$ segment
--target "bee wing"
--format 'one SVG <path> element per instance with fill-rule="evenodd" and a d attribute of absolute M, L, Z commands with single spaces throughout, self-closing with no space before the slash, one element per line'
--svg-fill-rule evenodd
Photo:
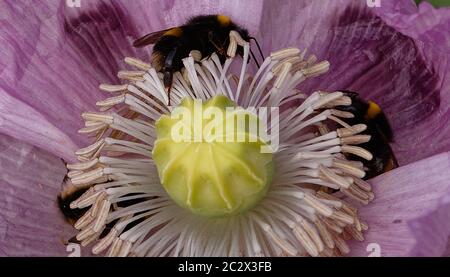
<path fill-rule="evenodd" d="M 167 29 L 158 31 L 150 33 L 140 38 L 139 38 L 133 42 L 133 46 L 139 48 L 146 46 L 150 44 L 154 44 L 163 34 L 173 28 L 169 28 Z"/>

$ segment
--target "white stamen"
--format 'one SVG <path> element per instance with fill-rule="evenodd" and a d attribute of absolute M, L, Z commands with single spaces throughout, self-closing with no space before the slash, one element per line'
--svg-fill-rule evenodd
<path fill-rule="evenodd" d="M 341 92 L 327 93 L 318 90 L 307 97 L 297 88 L 301 82 L 326 72 L 330 66 L 327 61 L 318 61 L 315 55 L 306 56 L 306 49 L 289 48 L 274 52 L 266 58 L 253 77 L 248 73 L 247 63 L 251 46 L 234 31 L 229 34 L 228 57 L 223 65 L 216 53 L 201 61 L 202 53 L 196 50 L 183 60 L 183 73 L 174 72 L 170 96 L 170 103 L 179 104 L 185 96 L 205 100 L 217 95 L 226 95 L 244 109 L 266 105 L 278 106 L 303 101 L 301 105 L 280 112 L 280 120 L 267 130 L 279 129 L 280 146 L 274 155 L 275 171 L 267 196 L 254 208 L 246 213 L 223 218 L 207 218 L 195 216 L 174 203 L 161 185 L 151 152 L 156 138 L 155 122 L 164 114 L 170 114 L 169 97 L 162 80 L 162 76 L 149 63 L 130 57 L 125 58 L 126 63 L 137 69 L 129 71 L 120 71 L 117 76 L 130 82 L 118 85 L 101 84 L 100 89 L 114 95 L 96 103 L 102 112 L 111 109 L 112 113 L 86 112 L 82 116 L 86 123 L 79 133 L 92 135 L 95 141 L 90 145 L 75 152 L 79 162 L 67 165 L 72 184 L 78 187 L 92 187 L 70 204 L 71 208 L 91 208 L 74 224 L 79 231 L 77 237 L 84 246 L 97 240 L 105 229 L 114 225 L 107 235 L 96 243 L 92 251 L 96 254 L 107 252 L 108 256 L 304 256 L 325 256 L 349 253 L 344 238 L 363 239 L 362 233 L 368 225 L 358 219 L 357 210 L 335 195 L 348 196 L 364 204 L 374 198 L 370 185 L 361 179 L 365 175 L 362 162 L 347 161 L 344 153 L 354 154 L 369 160 L 373 157 L 368 151 L 355 145 L 367 142 L 371 136 L 358 134 L 368 128 L 363 124 L 350 126 L 344 120 L 353 117 L 351 113 L 335 109 L 337 105 L 349 105 L 352 100 Z M 228 72 L 236 60 L 241 62 L 239 72 Z M 331 119 L 344 127 L 337 129 L 328 124 Z M 243 58 L 235 58 L 238 48 L 243 48 Z M 328 188 L 341 191 L 332 195 L 326 192 Z"/>

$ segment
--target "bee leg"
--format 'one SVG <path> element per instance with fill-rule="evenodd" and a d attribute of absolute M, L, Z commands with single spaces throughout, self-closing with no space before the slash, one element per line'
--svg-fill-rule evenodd
<path fill-rule="evenodd" d="M 179 46 L 175 46 L 169 53 L 166 58 L 165 60 L 164 69 L 164 75 L 163 79 L 164 85 L 167 90 L 168 94 L 168 104 L 170 107 L 170 91 L 172 86 L 173 78 L 173 64 L 174 60 L 178 47 Z"/>
<path fill-rule="evenodd" d="M 214 40 L 214 35 L 212 31 L 209 31 L 208 36 L 208 38 L 211 43 L 216 49 L 219 55 L 224 56 L 222 57 L 228 58 L 227 52 L 223 46 L 219 46 Z"/>
<path fill-rule="evenodd" d="M 173 74 L 172 70 L 165 70 L 164 72 L 163 81 L 166 91 L 167 89 L 168 97 L 168 104 L 170 107 L 170 93 L 172 85 L 173 79 Z"/>
<path fill-rule="evenodd" d="M 260 66 L 252 50 L 250 48 L 250 52 L 252 57 L 256 64 L 259 69 L 260 67 Z M 247 61 L 250 62 L 250 59 Z"/>
<path fill-rule="evenodd" d="M 257 38 L 251 37 L 249 39 L 254 41 L 257 47 L 261 57 L 262 61 L 266 60 L 265 59 L 264 54 L 263 54 L 260 46 L 257 40 L 255 39 Z"/>

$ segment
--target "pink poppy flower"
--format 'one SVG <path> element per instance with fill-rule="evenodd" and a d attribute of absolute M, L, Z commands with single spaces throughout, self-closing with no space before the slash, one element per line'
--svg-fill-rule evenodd
<path fill-rule="evenodd" d="M 372 7 L 365 1 L 342 0 L 338 1 L 190 1 L 79 1 L 80 6 L 72 5 L 75 1 L 44 1 L 36 2 L 7 0 L 0 3 L 0 156 L 0 254 L 8 256 L 63 256 L 68 254 L 63 241 L 76 233 L 59 212 L 56 200 L 67 171 L 62 160 L 74 163 L 76 150 L 89 144 L 88 140 L 76 132 L 84 126 L 79 114 L 95 109 L 96 102 L 106 97 L 98 89 L 99 83 L 119 83 L 116 73 L 124 67 L 123 57 L 130 56 L 148 61 L 151 49 L 134 49 L 131 42 L 143 34 L 182 24 L 187 18 L 200 14 L 226 14 L 257 37 L 265 55 L 277 49 L 293 46 L 308 50 L 320 59 L 330 61 L 329 73 L 302 82 L 301 92 L 309 94 L 316 90 L 333 91 L 344 89 L 356 91 L 380 104 L 392 124 L 395 142 L 392 146 L 401 167 L 370 180 L 376 198 L 370 204 L 359 208 L 360 217 L 370 226 L 363 242 L 350 242 L 350 255 L 369 256 L 375 244 L 382 256 L 440 256 L 448 253 L 447 243 L 450 232 L 450 127 L 446 122 L 450 115 L 449 98 L 450 13 L 448 9 L 435 9 L 425 2 L 417 7 L 410 1 L 380 0 L 381 7 Z"/>

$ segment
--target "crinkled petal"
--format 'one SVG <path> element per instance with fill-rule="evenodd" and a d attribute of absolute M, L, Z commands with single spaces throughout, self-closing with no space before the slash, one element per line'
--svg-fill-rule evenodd
<path fill-rule="evenodd" d="M 179 24 L 188 17 L 202 13 L 226 13 L 256 31 L 259 22 L 263 3 L 257 0 L 241 2 L 237 1 L 82 1 L 80 8 L 67 6 L 65 1 L 41 1 L 37 3 L 26 1 L 11 1 L 0 1 L 0 46 L 0 92 L 7 95 L 0 103 L 0 119 L 11 122 L 7 124 L 0 124 L 0 132 L 39 146 L 50 152 L 69 160 L 73 157 L 74 145 L 81 146 L 88 142 L 76 133 L 81 127 L 80 113 L 87 110 L 93 110 L 96 102 L 104 96 L 98 89 L 99 84 L 105 82 L 118 83 L 117 71 L 126 67 L 123 61 L 124 56 L 133 56 L 149 60 L 150 49 L 135 49 L 131 46 L 133 40 L 147 33 L 167 28 Z M 12 109 L 16 110 L 15 114 L 23 114 L 31 110 L 34 116 L 31 121 L 4 115 Z M 4 104 L 15 103 L 14 107 L 5 107 Z M 35 119 L 45 123 L 34 124 Z"/>
<path fill-rule="evenodd" d="M 37 148 L 4 135 L 0 135 L 0 256 L 64 256 L 68 255 L 64 242 L 72 236 L 75 230 L 65 221 L 57 206 L 57 198 L 66 170 L 62 161 L 57 157 Z"/>
<path fill-rule="evenodd" d="M 98 87 L 100 81 L 117 81 L 115 75 L 120 63 L 119 54 L 127 54 L 127 37 L 123 38 L 123 29 L 113 5 L 105 4 L 102 10 L 91 10 L 91 17 L 83 17 L 88 20 L 101 17 L 103 21 L 93 22 L 85 27 L 76 24 L 65 16 L 65 1 L 41 1 L 34 3 L 27 1 L 1 1 L 2 10 L 0 40 L 2 47 L 0 51 L 0 90 L 7 100 L 1 102 L 7 105 L 16 104 L 8 107 L 1 106 L 0 118 L 10 123 L 0 125 L 0 131 L 16 138 L 41 147 L 68 160 L 73 156 L 73 147 L 67 148 L 64 153 L 60 153 L 65 145 L 81 145 L 86 143 L 76 132 L 81 127 L 80 112 L 94 107 L 96 101 L 102 97 Z M 24 114 L 30 109 L 36 117 L 20 118 L 4 114 L 13 109 L 19 114 Z M 46 123 L 46 129 L 40 129 L 40 124 L 34 124 L 38 119 Z M 66 141 L 59 139 L 64 134 L 70 140 Z M 42 141 L 42 135 L 34 135 L 44 132 L 46 140 Z M 120 36 L 122 43 L 113 43 Z M 17 24 L 17 18 L 23 18 L 21 24 Z M 112 47 L 105 47 L 107 39 Z M 101 16 L 101 11 L 106 12 L 106 16 Z M 104 51 L 93 51 L 98 50 L 103 47 Z"/>
<path fill-rule="evenodd" d="M 35 146 L 40 147 L 43 149 L 52 148 L 54 154 L 60 157 L 70 158 L 68 151 L 75 151 L 77 147 L 66 133 L 59 129 L 51 123 L 39 112 L 33 108 L 8 94 L 4 89 L 0 88 L 0 129 L 4 130 L 9 135 L 18 138 L 23 138 L 26 142 L 28 138 L 32 138 Z"/>
<path fill-rule="evenodd" d="M 391 26 L 402 33 L 412 38 L 420 40 L 424 42 L 433 44 L 433 47 L 447 53 L 450 53 L 450 39 L 448 35 L 450 28 L 450 8 L 435 8 L 429 3 L 424 1 L 417 7 L 412 1 L 406 0 L 399 1 L 386 1 L 379 9 L 375 9 L 375 12 Z"/>
<path fill-rule="evenodd" d="M 441 256 L 445 252 L 450 231 L 450 151 L 399 168 L 393 171 L 386 173 L 371 180 L 376 198 L 368 205 L 360 208 L 360 214 L 362 219 L 367 221 L 370 230 L 365 234 L 366 240 L 362 242 L 352 242 L 352 255 L 359 256 L 366 256 L 370 254 L 367 248 L 372 249 L 370 244 L 375 243 L 379 245 L 381 252 L 381 256 Z"/>
<path fill-rule="evenodd" d="M 231 1 L 82 1 L 79 8 L 66 6 L 66 1 L 54 1 L 47 0 L 34 3 L 27 1 L 0 1 L 0 8 L 0 107 L 0 132 L 10 136 L 1 135 L 0 143 L 1 185 L 0 204 L 2 209 L 0 216 L 0 254 L 11 256 L 37 256 L 68 255 L 64 243 L 73 233 L 69 224 L 64 223 L 56 204 L 56 197 L 66 170 L 58 158 L 31 145 L 39 147 L 67 160 L 74 160 L 74 149 L 87 143 L 76 133 L 81 126 L 80 114 L 87 110 L 93 110 L 96 102 L 104 96 L 98 89 L 98 85 L 103 82 L 118 83 L 117 71 L 126 67 L 122 59 L 128 55 L 148 60 L 151 49 L 135 49 L 131 46 L 133 40 L 149 32 L 156 31 L 180 24 L 190 16 L 207 13 L 221 13 L 229 15 L 254 32 L 259 24 L 263 2 L 256 0 L 241 2 Z M 18 25 L 18 19 L 23 19 Z"/>
<path fill-rule="evenodd" d="M 301 87 L 306 94 L 316 90 L 340 90 L 345 89 L 358 92 L 366 98 L 374 100 L 384 109 L 392 125 L 396 142 L 393 147 L 401 166 L 442 152 L 450 150 L 450 126 L 446 123 L 450 115 L 449 107 L 450 95 L 449 56 L 432 45 L 403 34 L 389 25 L 374 12 L 379 8 L 369 8 L 364 1 L 341 0 L 337 1 L 315 0 L 313 1 L 283 1 L 282 5 L 275 1 L 269 1 L 270 5 L 264 11 L 260 34 L 264 38 L 263 43 L 266 50 L 292 46 L 307 48 L 309 53 L 317 55 L 319 59 L 329 60 L 331 64 L 329 72 L 320 77 L 305 82 Z M 412 8 L 404 6 L 402 10 L 406 13 Z"/>
<path fill-rule="evenodd" d="M 81 8 L 67 8 L 64 0 L 58 3 L 49 0 L 40 2 L 0 1 L 0 93 L 7 96 L 0 96 L 0 131 L 45 149 L 61 157 L 71 159 L 75 145 L 86 144 L 76 132 L 81 126 L 79 115 L 82 111 L 92 110 L 95 103 L 102 95 L 97 89 L 99 82 L 117 82 L 116 71 L 124 66 L 121 60 L 126 55 L 148 58 L 149 49 L 137 51 L 130 47 L 132 40 L 142 34 L 178 24 L 192 14 L 218 12 L 228 13 L 252 31 L 258 28 L 261 10 L 263 19 L 259 35 L 266 51 L 290 45 L 308 49 L 322 59 L 329 59 L 332 65 L 330 73 L 315 81 L 305 82 L 305 93 L 315 89 L 333 90 L 338 89 L 354 90 L 379 102 L 392 122 L 397 142 L 394 147 L 401 164 L 407 164 L 450 149 L 450 127 L 446 123 L 449 116 L 449 66 L 445 43 L 437 47 L 431 43 L 435 38 L 435 27 L 447 30 L 448 26 L 434 23 L 419 32 L 412 33 L 392 18 L 382 17 L 368 7 L 361 1 L 283 1 L 267 1 L 262 10 L 262 2 L 244 2 L 244 8 L 228 1 L 208 2 L 186 1 L 83 1 Z M 448 231 L 448 213 L 447 184 L 449 167 L 448 154 L 442 154 L 426 160 L 411 164 L 374 179 L 376 205 L 361 209 L 361 213 L 369 222 L 371 230 L 365 243 L 372 242 L 380 243 L 383 255 L 439 255 L 444 252 Z M 54 157 L 40 150 L 6 137 L 6 150 L 1 152 L 3 189 L 14 187 L 13 192 L 2 192 L 0 204 L 13 206 L 2 207 L 1 237 L 10 238 L 1 240 L 1 249 L 3 255 L 41 255 L 44 250 L 50 255 L 62 255 L 65 251 L 55 240 L 57 211 L 56 206 L 47 211 L 38 205 L 55 202 L 56 192 L 37 193 L 32 176 L 40 176 L 38 183 L 49 182 L 54 179 L 42 174 L 61 163 Z M 45 198 L 37 204 L 45 215 L 30 212 L 34 194 Z M 10 159 L 26 152 L 25 148 L 36 154 L 23 159 L 22 167 Z M 47 224 L 35 232 L 23 231 L 38 219 Z M 401 12 L 412 19 L 415 13 L 408 8 Z M 353 254 L 367 250 L 360 244 Z M 26 168 L 29 175 L 21 174 L 21 168 Z M 10 197 L 20 194 L 24 196 L 19 200 Z M 41 156 L 45 156 L 43 166 L 39 161 Z M 8 161 L 8 166 L 3 168 L 3 159 Z M 427 21 L 426 11 L 420 20 Z M 24 18 L 20 24 L 15 24 L 18 18 Z"/>

